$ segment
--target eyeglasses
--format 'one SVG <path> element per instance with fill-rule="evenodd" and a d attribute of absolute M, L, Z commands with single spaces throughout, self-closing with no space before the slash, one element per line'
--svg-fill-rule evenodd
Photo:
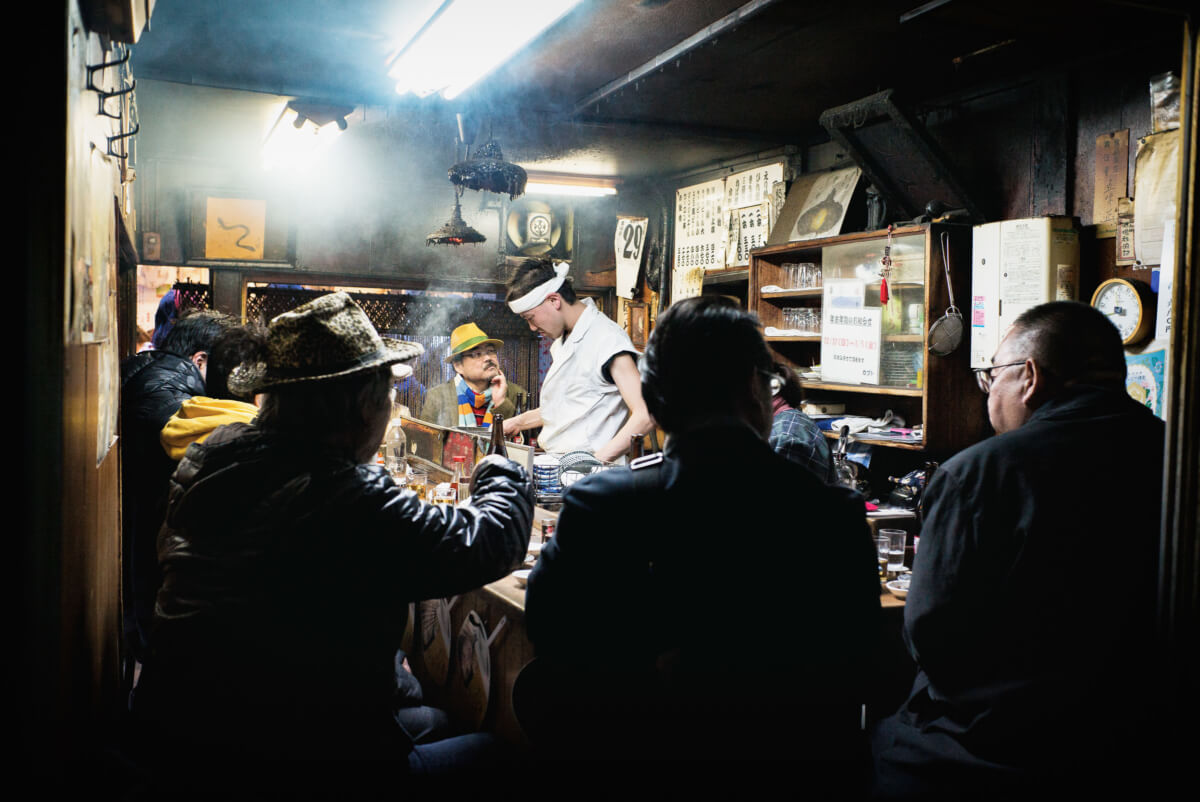
<path fill-rule="evenodd" d="M 784 378 L 776 373 L 760 369 L 757 371 L 768 380 L 770 391 L 772 396 L 776 396 L 782 389 L 786 382 Z"/>
<path fill-rule="evenodd" d="M 993 380 L 993 371 L 1006 367 L 1020 365 L 1025 365 L 1026 359 L 1021 361 L 992 366 L 984 368 L 971 368 L 975 374 L 978 386 L 985 393 L 989 393 Z"/>
<path fill-rule="evenodd" d="M 463 354 L 464 358 L 468 357 L 472 358 L 495 357 L 497 354 L 497 348 L 490 346 L 482 349 L 474 349 Z"/>

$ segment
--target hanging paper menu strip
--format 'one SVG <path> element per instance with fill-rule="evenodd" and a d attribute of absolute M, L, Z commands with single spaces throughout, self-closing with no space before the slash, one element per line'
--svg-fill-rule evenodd
<path fill-rule="evenodd" d="M 782 195 L 785 163 L 778 162 L 731 175 L 725 178 L 725 200 L 728 237 L 726 251 L 726 266 L 731 267 L 743 267 L 749 264 L 750 251 L 766 244 L 771 227 L 779 212 L 776 206 L 776 195 Z"/>
<path fill-rule="evenodd" d="M 723 268 L 725 261 L 726 222 L 724 212 L 724 180 L 718 179 L 677 190 L 676 197 L 675 240 L 675 255 L 674 266 L 675 270 L 698 268 L 702 270 Z"/>

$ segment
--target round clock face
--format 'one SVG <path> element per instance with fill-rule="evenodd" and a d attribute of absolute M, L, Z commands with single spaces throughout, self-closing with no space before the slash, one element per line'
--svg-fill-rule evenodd
<path fill-rule="evenodd" d="M 1116 327 L 1123 341 L 1128 342 L 1138 329 L 1142 316 L 1141 300 L 1135 289 L 1129 284 L 1115 281 L 1101 286 L 1093 299 L 1092 305 L 1105 315 Z"/>

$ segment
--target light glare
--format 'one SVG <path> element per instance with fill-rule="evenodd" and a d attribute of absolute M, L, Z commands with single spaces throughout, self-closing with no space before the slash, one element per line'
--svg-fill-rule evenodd
<path fill-rule="evenodd" d="M 388 71 L 388 76 L 396 81 L 396 91 L 401 94 L 411 92 L 424 97 L 439 91 L 447 101 L 456 97 L 511 57 L 580 2 L 575 0 L 457 0 L 416 41 L 412 42 Z"/>

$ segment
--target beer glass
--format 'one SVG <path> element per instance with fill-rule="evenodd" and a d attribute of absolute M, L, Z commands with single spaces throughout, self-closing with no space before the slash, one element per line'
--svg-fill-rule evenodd
<path fill-rule="evenodd" d="M 427 498 L 427 483 L 428 479 L 427 472 L 423 469 L 419 469 L 413 468 L 409 474 L 407 487 L 417 494 L 418 498 L 424 502 Z"/>
<path fill-rule="evenodd" d="M 888 538 L 887 567 L 888 573 L 898 573 L 905 569 L 904 563 L 907 534 L 904 530 L 886 529 L 880 529 L 880 535 Z"/>

